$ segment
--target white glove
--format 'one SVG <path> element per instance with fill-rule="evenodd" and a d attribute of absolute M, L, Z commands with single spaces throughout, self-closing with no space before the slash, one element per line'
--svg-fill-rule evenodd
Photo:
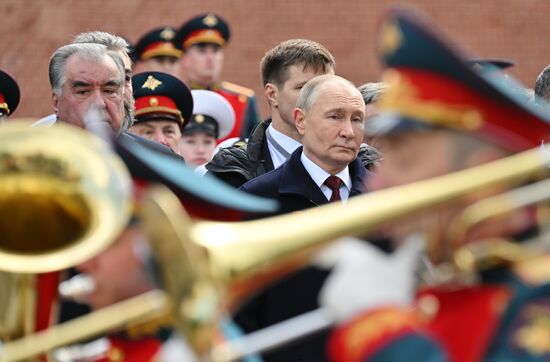
<path fill-rule="evenodd" d="M 411 306 L 413 301 L 416 281 L 415 270 L 425 241 L 417 236 L 411 236 L 401 247 L 392 254 L 386 254 L 375 247 L 359 240 L 350 238 L 339 241 L 321 252 L 314 261 L 315 265 L 326 268 L 333 268 L 320 293 L 320 302 L 338 322 L 342 322 L 359 313 L 377 307 L 387 305 L 398 305 Z"/>

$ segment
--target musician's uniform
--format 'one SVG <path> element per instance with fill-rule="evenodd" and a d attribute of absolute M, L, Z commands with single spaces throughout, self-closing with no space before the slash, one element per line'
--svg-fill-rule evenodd
<path fill-rule="evenodd" d="M 458 283 L 446 283 L 430 289 L 420 289 L 413 304 L 406 303 L 370 305 L 338 327 L 330 338 L 328 349 L 332 360 L 340 362 L 371 361 L 444 361 L 463 362 L 486 361 L 535 361 L 550 360 L 550 253 L 513 265 L 501 265 L 479 272 L 480 281 L 474 284 Z M 386 64 L 390 69 L 387 73 L 388 89 L 379 102 L 382 112 L 377 120 L 373 119 L 366 127 L 375 136 L 448 128 L 467 133 L 514 153 L 536 147 L 546 140 L 550 132 L 550 116 L 517 96 L 512 87 L 518 87 L 497 73 L 481 73 L 468 65 L 463 55 L 443 41 L 440 35 L 409 12 L 394 10 L 383 24 L 381 33 L 380 46 Z"/>
<path fill-rule="evenodd" d="M 358 361 L 461 361 L 547 361 L 550 357 L 550 255 L 545 255 L 511 268 L 498 268 L 486 272 L 480 285 L 456 289 L 443 287 L 423 290 L 418 294 L 413 308 L 403 308 L 388 306 L 365 312 L 336 330 L 329 344 L 329 353 L 333 361 L 351 362 Z"/>

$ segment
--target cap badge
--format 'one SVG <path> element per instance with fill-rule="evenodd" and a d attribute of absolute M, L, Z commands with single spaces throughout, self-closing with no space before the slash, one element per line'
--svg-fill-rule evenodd
<path fill-rule="evenodd" d="M 158 106 L 159 103 L 158 98 L 154 97 L 153 97 L 149 99 L 149 102 L 150 106 L 154 107 Z"/>
<path fill-rule="evenodd" d="M 150 74 L 144 83 L 143 82 L 142 88 L 146 88 L 152 90 L 153 92 L 156 88 L 162 84 L 162 82 L 155 78 L 151 75 Z"/>
<path fill-rule="evenodd" d="M 213 27 L 217 25 L 218 21 L 218 20 L 215 15 L 211 14 L 209 14 L 205 17 L 204 17 L 202 21 L 203 23 L 204 24 L 209 27 Z"/>
<path fill-rule="evenodd" d="M 195 122 L 199 124 L 201 124 L 205 121 L 205 117 L 201 114 L 197 114 L 196 116 L 195 114 Z"/>
<path fill-rule="evenodd" d="M 169 28 L 165 28 L 160 34 L 160 37 L 165 40 L 169 41 L 173 39 L 175 35 L 175 33 L 173 29 Z"/>
<path fill-rule="evenodd" d="M 381 50 L 383 54 L 388 55 L 393 54 L 398 47 L 402 44 L 403 38 L 402 34 L 399 28 L 396 24 L 392 22 L 393 23 L 388 23 L 383 25 L 381 32 L 380 45 Z"/>

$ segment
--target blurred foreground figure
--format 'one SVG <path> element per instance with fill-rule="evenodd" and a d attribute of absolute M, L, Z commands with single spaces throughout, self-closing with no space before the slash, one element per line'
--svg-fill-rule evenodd
<path fill-rule="evenodd" d="M 328 348 L 331 358 L 335 361 L 539 361 L 550 359 L 548 333 L 550 282 L 547 255 L 541 252 L 528 260 L 521 260 L 528 247 L 502 240 L 522 241 L 536 233 L 535 207 L 516 209 L 468 227 L 461 233 L 450 234 L 455 219 L 467 205 L 507 190 L 509 186 L 501 185 L 436 208 L 416 213 L 385 228 L 385 233 L 396 243 L 397 251 L 392 255 L 385 255 L 365 245 L 329 249 L 320 259 L 321 264 L 336 267 L 322 290 L 321 301 L 342 323 L 332 336 Z M 468 58 L 443 42 L 436 32 L 412 14 L 397 10 L 382 25 L 379 45 L 387 70 L 384 79 L 389 88 L 379 101 L 381 114 L 366 125 L 367 133 L 376 136 L 384 156 L 380 169 L 366 182 L 371 191 L 386 188 L 450 173 L 494 160 L 538 146 L 549 138 L 550 118 L 511 92 L 503 75 L 478 73 L 465 62 Z M 503 248 L 514 248 L 508 259 L 488 265 L 474 258 L 473 271 L 453 264 L 457 250 L 475 245 L 488 255 L 494 255 Z M 426 252 L 432 262 L 425 274 L 427 287 L 417 289 L 418 254 L 426 240 Z M 425 231 L 426 235 L 420 241 L 416 233 Z"/>

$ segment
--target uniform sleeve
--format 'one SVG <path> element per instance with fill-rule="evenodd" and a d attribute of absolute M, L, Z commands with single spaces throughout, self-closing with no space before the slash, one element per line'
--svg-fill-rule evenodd
<path fill-rule="evenodd" d="M 335 329 L 329 340 L 327 351 L 332 362 L 357 362 L 362 361 L 379 362 L 425 361 L 430 362 L 440 362 L 449 361 L 442 347 L 423 327 L 414 312 L 397 308 L 385 308 L 370 311 L 361 315 L 347 323 Z"/>
<path fill-rule="evenodd" d="M 248 98 L 247 107 L 243 119 L 243 125 L 241 131 L 241 139 L 247 139 L 254 128 L 258 124 L 260 120 L 259 113 L 257 105 L 256 96 L 250 96 Z"/>

